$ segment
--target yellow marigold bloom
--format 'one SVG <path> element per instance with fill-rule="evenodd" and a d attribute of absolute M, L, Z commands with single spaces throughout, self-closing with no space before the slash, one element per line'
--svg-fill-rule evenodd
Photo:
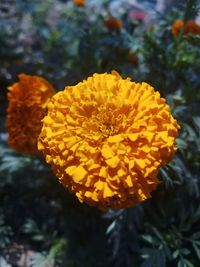
<path fill-rule="evenodd" d="M 48 99 L 54 94 L 54 90 L 50 84 L 44 79 L 40 77 L 23 74 L 19 74 L 19 81 L 8 88 L 8 100 L 9 102 L 7 111 L 6 126 L 8 131 L 9 137 L 8 142 L 10 147 L 13 148 L 22 153 L 29 154 L 35 154 L 39 153 L 37 146 L 37 139 L 41 130 L 42 126 L 42 120 L 46 113 Z"/>
<path fill-rule="evenodd" d="M 46 156 L 46 161 L 50 164 L 61 183 L 75 193 L 79 200 L 93 206 L 97 206 L 104 211 L 109 207 L 118 208 L 128 207 L 138 203 L 150 197 L 150 192 L 156 188 L 159 183 L 157 176 L 158 170 L 170 160 L 175 150 L 175 140 L 179 127 L 176 120 L 171 116 L 169 107 L 159 93 L 154 91 L 153 87 L 146 83 L 141 84 L 133 82 L 128 78 L 123 80 L 117 72 L 113 71 L 112 74 L 95 74 L 77 85 L 68 87 L 54 95 L 48 105 L 48 113 L 43 120 L 43 127 L 39 139 L 38 147 Z"/>
<path fill-rule="evenodd" d="M 84 6 L 85 4 L 85 0 L 74 0 L 74 4 L 78 6 Z"/>

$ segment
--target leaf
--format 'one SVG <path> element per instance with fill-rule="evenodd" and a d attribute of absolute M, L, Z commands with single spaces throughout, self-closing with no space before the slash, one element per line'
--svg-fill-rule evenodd
<path fill-rule="evenodd" d="M 40 241 L 44 240 L 44 236 L 40 234 L 36 235 L 35 235 L 30 238 L 35 241 Z"/>
<path fill-rule="evenodd" d="M 162 241 L 163 239 L 163 237 L 160 233 L 156 227 L 152 227 L 152 229 L 155 235 Z"/>
<path fill-rule="evenodd" d="M 39 233 L 40 231 L 35 221 L 31 219 L 27 219 L 22 228 L 22 231 L 27 234 Z"/>
<path fill-rule="evenodd" d="M 189 250 L 185 248 L 181 248 L 180 250 L 180 254 L 186 255 L 190 254 L 190 250 Z"/>
<path fill-rule="evenodd" d="M 149 258 L 142 263 L 141 267 L 153 267 L 154 259 L 155 258 L 151 257 Z"/>
<path fill-rule="evenodd" d="M 176 259 L 180 252 L 178 251 L 180 250 L 175 250 L 172 255 L 173 258 Z"/>
<path fill-rule="evenodd" d="M 35 254 L 34 254 L 32 258 L 30 258 L 28 265 L 28 266 L 33 267 L 50 267 L 54 266 L 55 260 L 54 258 L 50 257 L 47 255 L 45 255 L 41 253 L 37 253 Z"/>
<path fill-rule="evenodd" d="M 152 236 L 148 235 L 142 235 L 142 239 L 146 241 L 148 242 L 146 243 L 154 244 L 154 240 Z"/>
<path fill-rule="evenodd" d="M 144 259 L 150 258 L 153 253 L 154 255 L 154 249 L 152 248 L 146 248 L 146 247 L 142 249 L 141 252 L 141 257 Z"/>
<path fill-rule="evenodd" d="M 161 176 L 163 179 L 166 185 L 166 186 L 170 186 L 174 183 L 173 182 L 171 178 L 166 169 L 166 167 L 165 169 L 164 167 L 160 169 Z"/>
<path fill-rule="evenodd" d="M 200 128 L 200 117 L 199 116 L 196 116 L 194 117 L 193 118 L 194 123 L 198 126 L 199 130 Z"/>
<path fill-rule="evenodd" d="M 178 261 L 178 266 L 176 267 L 186 267 L 182 258 Z"/>
<path fill-rule="evenodd" d="M 192 264 L 189 260 L 185 259 L 184 258 L 184 262 L 185 266 L 190 267 L 194 267 L 193 262 Z"/>
<path fill-rule="evenodd" d="M 200 258 L 200 249 L 196 244 L 195 242 L 192 242 L 192 245 L 195 251 L 198 258 L 199 260 Z"/>
<path fill-rule="evenodd" d="M 179 149 L 186 149 L 187 147 L 188 146 L 186 141 L 180 138 L 177 138 L 176 141 L 177 145 Z"/>
<path fill-rule="evenodd" d="M 24 156 L 24 157 L 18 155 L 14 152 L 12 150 L 6 149 L 2 147 L 0 147 L 1 151 L 0 158 L 0 163 L 1 163 L 0 167 L 0 171 L 6 171 L 9 173 L 13 173 L 25 167 L 31 163 L 31 158 L 29 157 Z"/>
<path fill-rule="evenodd" d="M 116 224 L 116 220 L 114 220 L 109 226 L 106 231 L 106 234 L 110 234 L 111 231 L 115 228 Z"/>
<path fill-rule="evenodd" d="M 62 239 L 58 239 L 52 246 L 50 250 L 49 255 L 53 258 L 54 258 L 62 254 L 64 249 L 66 250 L 67 242 L 66 240 Z"/>
<path fill-rule="evenodd" d="M 187 131 L 190 138 L 190 140 L 195 140 L 197 136 L 197 135 L 194 129 L 188 124 L 184 123 L 183 125 L 186 130 Z"/>

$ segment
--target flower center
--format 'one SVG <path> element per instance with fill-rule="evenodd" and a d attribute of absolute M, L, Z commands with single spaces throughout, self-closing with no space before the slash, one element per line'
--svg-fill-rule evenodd
<path fill-rule="evenodd" d="M 99 127 L 98 127 L 100 132 L 104 135 L 107 136 L 114 135 L 116 133 L 115 120 L 112 114 L 111 110 L 104 108 L 106 107 L 102 107 L 98 110 L 100 111 L 98 115 L 97 114 L 97 119 Z"/>
<path fill-rule="evenodd" d="M 109 123 L 104 123 L 100 125 L 99 128 L 99 129 L 102 134 L 107 136 L 114 135 L 116 131 L 115 127 L 111 124 Z"/>

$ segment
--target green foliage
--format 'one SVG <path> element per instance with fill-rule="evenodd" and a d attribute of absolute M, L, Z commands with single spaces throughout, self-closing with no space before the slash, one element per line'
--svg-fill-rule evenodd
<path fill-rule="evenodd" d="M 12 230 L 10 226 L 6 225 L 4 215 L 2 210 L 0 210 L 0 249 L 5 248 L 10 242 L 10 238 L 11 238 L 13 234 Z"/>
<path fill-rule="evenodd" d="M 120 31 L 108 29 L 104 24 L 105 14 L 109 14 L 109 1 L 103 1 L 102 7 L 96 10 L 93 6 L 77 7 L 70 3 L 49 0 L 40 2 L 19 0 L 14 4 L 13 13 L 3 17 L 0 26 L 0 50 L 1 64 L 0 71 L 2 92 L 0 96 L 2 119 L 0 126 L 0 247 L 1 251 L 14 242 L 27 244 L 37 252 L 30 261 L 31 267 L 44 267 L 50 265 L 68 267 L 97 266 L 136 267 L 199 267 L 200 255 L 200 113 L 199 107 L 200 99 L 200 35 L 183 35 L 183 29 L 177 37 L 173 36 L 170 28 L 176 19 L 186 21 L 195 17 L 198 13 L 197 0 L 185 1 L 180 9 L 175 9 L 165 16 L 158 15 L 153 25 L 148 29 L 143 22 L 130 19 L 127 8 L 121 16 L 125 27 Z M 177 141 L 177 151 L 171 162 L 160 170 L 159 177 L 161 183 L 151 199 L 132 208 L 104 213 L 80 203 L 60 185 L 50 169 L 45 163 L 43 159 L 21 155 L 7 147 L 4 124 L 6 112 L 6 87 L 16 80 L 16 75 L 22 72 L 41 75 L 50 80 L 58 90 L 75 83 L 95 72 L 110 72 L 113 68 L 118 71 L 125 77 L 129 76 L 137 81 L 146 81 L 155 87 L 167 100 L 174 115 L 182 126 Z M 136 54 L 137 62 L 129 62 L 129 52 Z"/>

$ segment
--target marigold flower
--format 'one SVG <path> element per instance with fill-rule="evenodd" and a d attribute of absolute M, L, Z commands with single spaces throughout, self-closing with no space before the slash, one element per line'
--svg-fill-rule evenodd
<path fill-rule="evenodd" d="M 104 21 L 104 22 L 107 27 L 114 30 L 120 30 L 123 26 L 123 24 L 121 20 L 116 18 L 111 17 L 107 19 Z"/>
<path fill-rule="evenodd" d="M 190 33 L 195 35 L 200 34 L 200 25 L 199 25 L 194 21 L 188 21 L 186 24 L 185 34 L 186 34 Z"/>
<path fill-rule="evenodd" d="M 180 32 L 180 31 L 183 26 L 183 21 L 179 20 L 175 22 L 172 26 L 172 32 L 174 36 L 177 36 Z"/>
<path fill-rule="evenodd" d="M 42 126 L 41 120 L 45 116 L 48 99 L 55 93 L 51 85 L 44 79 L 40 77 L 23 74 L 19 74 L 19 82 L 13 84 L 12 86 L 8 87 L 8 99 L 9 103 L 7 111 L 6 125 L 8 132 L 9 136 L 8 141 L 10 147 L 13 148 L 22 153 L 29 154 L 35 154 L 39 153 L 37 146 L 37 139 L 41 130 Z"/>
<path fill-rule="evenodd" d="M 190 33 L 195 35 L 200 34 L 200 25 L 199 25 L 194 21 L 187 21 L 185 25 L 184 34 L 185 35 L 190 34 Z M 172 32 L 174 36 L 178 36 L 181 30 L 181 29 L 184 25 L 183 21 L 179 20 L 175 22 L 172 26 Z"/>
<path fill-rule="evenodd" d="M 74 0 L 74 4 L 78 6 L 84 6 L 85 4 L 85 0 Z"/>
<path fill-rule="evenodd" d="M 77 196 L 79 200 L 93 206 L 98 206 L 101 210 L 105 210 L 109 207 L 118 208 L 128 207 L 138 203 L 150 197 L 151 191 L 155 189 L 159 183 L 157 176 L 158 170 L 170 160 L 175 150 L 175 140 L 179 127 L 176 120 L 171 116 L 169 107 L 159 93 L 154 91 L 153 87 L 146 83 L 141 84 L 133 82 L 128 78 L 123 80 L 117 72 L 113 71 L 112 74 L 95 74 L 77 85 L 66 87 L 64 91 L 59 92 L 52 97 L 48 105 L 48 113 L 43 120 L 43 127 L 39 138 L 38 147 L 46 156 L 46 160 L 51 166 L 61 183 Z"/>

